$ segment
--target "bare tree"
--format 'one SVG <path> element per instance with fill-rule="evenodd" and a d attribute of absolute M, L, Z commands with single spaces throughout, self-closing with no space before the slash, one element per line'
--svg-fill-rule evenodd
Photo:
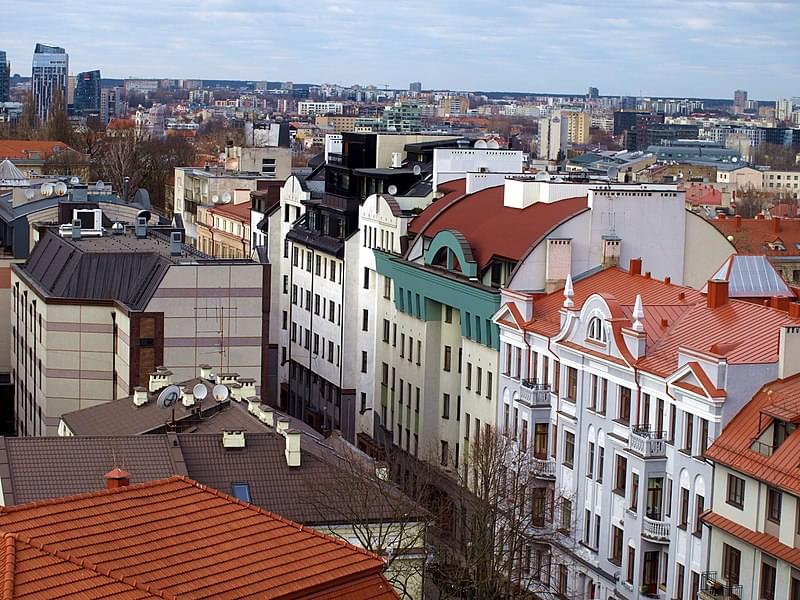
<path fill-rule="evenodd" d="M 103 179 L 109 180 L 117 193 L 122 193 L 125 183 L 125 179 L 128 178 L 128 192 L 130 197 L 140 186 L 144 176 L 143 161 L 140 142 L 135 135 L 131 134 L 107 139 L 100 157 L 98 167 L 99 173 Z"/>

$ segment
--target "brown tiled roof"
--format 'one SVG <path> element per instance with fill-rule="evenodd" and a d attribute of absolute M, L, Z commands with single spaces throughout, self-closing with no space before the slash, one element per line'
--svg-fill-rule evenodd
<path fill-rule="evenodd" d="M 752 442 L 772 423 L 774 416 L 795 423 L 800 415 L 800 374 L 783 380 L 777 380 L 764 385 L 754 397 L 740 410 L 706 452 L 705 457 L 781 489 L 800 495 L 800 465 L 797 458 L 800 453 L 800 431 L 793 432 L 785 440 L 769 457 L 752 450 Z"/>
<path fill-rule="evenodd" d="M 738 252 L 746 254 L 764 254 L 775 257 L 800 255 L 800 219 L 749 219 L 736 217 L 732 219 L 715 219 L 710 222 L 726 236 L 733 237 L 732 242 Z M 779 240 L 783 242 L 785 250 L 772 250 L 769 244 Z"/>
<path fill-rule="evenodd" d="M 4 589 L 13 591 L 18 583 L 29 586 L 33 577 L 42 587 L 65 583 L 65 572 L 73 565 L 88 571 L 103 580 L 98 584 L 111 587 L 115 582 L 150 592 L 150 597 L 244 599 L 335 598 L 344 584 L 369 590 L 373 598 L 383 600 L 398 598 L 381 575 L 385 564 L 379 557 L 181 477 L 172 478 L 3 509 L 0 513 L 0 531 L 58 558 L 58 564 L 41 564 L 40 556 L 14 550 L 13 571 L 4 572 Z M 34 590 L 24 597 L 34 600 L 52 600 L 52 589 Z M 119 588 L 120 598 L 149 597 L 132 590 Z M 69 596 L 73 598 L 108 597 L 88 592 Z M 9 565 L 7 545 L 5 565 Z"/>
<path fill-rule="evenodd" d="M 793 548 L 782 543 L 774 536 L 761 532 L 754 531 L 730 520 L 718 514 L 708 511 L 703 516 L 703 521 L 711 526 L 719 529 L 770 555 L 778 558 L 800 569 L 800 548 Z"/>
<path fill-rule="evenodd" d="M 29 159 L 31 152 L 40 154 L 44 160 L 48 159 L 52 154 L 66 150 L 75 150 L 60 141 L 46 140 L 14 140 L 2 139 L 0 142 L 0 159 Z"/>
<path fill-rule="evenodd" d="M 249 225 L 251 209 L 251 201 L 235 204 L 217 205 L 207 211 L 213 214 L 217 214 L 224 217 L 239 221 L 246 221 Z"/>
<path fill-rule="evenodd" d="M 500 185 L 469 194 L 454 192 L 433 203 L 408 225 L 410 231 L 432 239 L 439 231 L 447 229 L 459 232 L 467 241 L 478 264 L 479 270 L 483 270 L 495 256 L 515 261 L 520 260 L 531 247 L 558 225 L 588 209 L 586 197 L 569 198 L 550 203 L 538 202 L 523 209 L 512 208 L 504 205 L 504 186 Z"/>

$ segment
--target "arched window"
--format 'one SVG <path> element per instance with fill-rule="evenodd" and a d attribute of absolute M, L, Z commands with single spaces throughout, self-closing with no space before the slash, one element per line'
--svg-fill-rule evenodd
<path fill-rule="evenodd" d="M 607 336 L 601 317 L 592 317 L 589 323 L 588 329 L 587 331 L 589 339 L 595 340 L 603 343 L 607 343 Z"/>

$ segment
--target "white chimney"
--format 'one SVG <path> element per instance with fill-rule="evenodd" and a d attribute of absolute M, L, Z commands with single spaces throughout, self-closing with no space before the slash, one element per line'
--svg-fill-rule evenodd
<path fill-rule="evenodd" d="M 240 394 L 238 399 L 247 399 L 251 397 L 256 395 L 255 379 L 249 378 L 239 378 L 238 382 L 241 386 L 239 393 Z"/>
<path fill-rule="evenodd" d="M 203 379 L 208 380 L 212 373 L 212 367 L 207 364 L 199 364 L 200 372 L 200 377 Z"/>
<path fill-rule="evenodd" d="M 245 448 L 245 431 L 223 431 L 223 448 Z"/>
<path fill-rule="evenodd" d="M 189 407 L 194 406 L 195 402 L 195 398 L 194 397 L 192 388 L 186 385 L 183 389 L 182 403 L 184 407 Z"/>
<path fill-rule="evenodd" d="M 284 435 L 289 429 L 290 422 L 289 419 L 282 418 L 284 419 L 278 419 L 276 427 L 277 432 Z"/>
<path fill-rule="evenodd" d="M 260 408 L 260 397 L 256 396 L 251 396 L 247 398 L 248 408 L 248 412 L 252 414 L 257 416 L 257 413 Z"/>
<path fill-rule="evenodd" d="M 401 168 L 402 166 L 402 153 L 400 152 L 393 152 L 392 155 L 392 160 L 391 164 L 392 168 Z"/>
<path fill-rule="evenodd" d="M 154 392 L 159 390 L 172 384 L 172 379 L 173 373 L 168 369 L 160 365 L 155 372 L 149 374 L 149 391 Z"/>
<path fill-rule="evenodd" d="M 134 390 L 133 401 L 135 406 L 142 406 L 147 403 L 148 399 L 148 392 L 147 388 L 141 387 L 135 387 Z"/>
<path fill-rule="evenodd" d="M 299 467 L 301 464 L 301 458 L 300 443 L 301 433 L 296 430 L 287 430 L 285 434 L 285 456 L 288 467 Z"/>

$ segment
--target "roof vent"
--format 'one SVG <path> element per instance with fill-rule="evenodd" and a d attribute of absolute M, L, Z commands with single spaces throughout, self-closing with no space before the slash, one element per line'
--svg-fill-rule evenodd
<path fill-rule="evenodd" d="M 170 235 L 170 256 L 180 256 L 182 253 L 182 235 L 180 231 L 173 231 Z"/>
<path fill-rule="evenodd" d="M 117 221 L 112 225 L 111 229 L 112 235 L 124 235 L 125 231 L 125 228 L 122 222 Z"/>
<path fill-rule="evenodd" d="M 200 374 L 201 379 L 210 380 L 212 373 L 212 367 L 207 364 L 199 364 Z"/>
<path fill-rule="evenodd" d="M 137 238 L 147 238 L 147 219 L 144 217 L 137 216 L 136 220 L 135 229 L 135 234 Z"/>
<path fill-rule="evenodd" d="M 299 467 L 301 464 L 301 456 L 300 445 L 301 435 L 300 431 L 294 430 L 287 430 L 285 434 L 285 456 L 288 467 Z"/>
<path fill-rule="evenodd" d="M 143 387 L 135 387 L 134 390 L 133 401 L 135 406 L 142 406 L 147 403 L 148 397 L 148 393 L 147 388 Z"/>
<path fill-rule="evenodd" d="M 81 223 L 80 219 L 75 218 L 72 222 L 71 235 L 72 240 L 81 240 Z"/>
<path fill-rule="evenodd" d="M 131 474 L 117 467 L 103 475 L 106 482 L 106 489 L 116 489 L 130 485 Z"/>
<path fill-rule="evenodd" d="M 234 431 L 223 431 L 223 448 L 229 448 L 240 449 L 245 447 L 246 444 L 245 439 L 245 432 L 240 430 Z"/>

